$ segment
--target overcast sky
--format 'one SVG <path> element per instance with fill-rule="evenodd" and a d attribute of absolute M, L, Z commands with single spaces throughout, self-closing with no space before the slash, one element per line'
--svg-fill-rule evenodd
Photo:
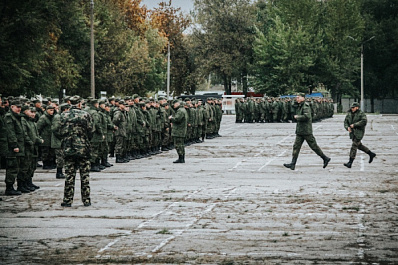
<path fill-rule="evenodd" d="M 176 8 L 181 8 L 181 10 L 185 13 L 189 13 L 193 8 L 193 1 L 195 0 L 172 0 L 172 6 Z M 142 4 L 147 6 L 148 8 L 153 9 L 153 8 L 158 6 L 158 3 L 162 2 L 162 0 L 142 0 Z M 168 0 L 163 0 L 166 2 L 168 2 Z"/>

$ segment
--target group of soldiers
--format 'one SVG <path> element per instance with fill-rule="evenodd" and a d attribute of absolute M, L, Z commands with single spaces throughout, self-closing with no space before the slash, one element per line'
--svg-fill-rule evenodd
<path fill-rule="evenodd" d="M 263 98 L 254 98 L 240 98 L 236 99 L 235 103 L 236 123 L 251 123 L 255 122 L 260 123 L 287 122 L 291 121 L 295 122 L 296 121 L 294 117 L 298 107 L 297 101 L 293 98 L 288 97 L 282 98 L 265 97 Z M 311 109 L 313 122 L 315 122 L 325 118 L 329 118 L 333 116 L 334 111 L 333 100 L 325 98 L 306 98 L 306 101 L 309 105 Z"/>
<path fill-rule="evenodd" d="M 173 138 L 182 137 L 184 146 L 220 136 L 219 132 L 222 115 L 221 103 L 219 99 L 209 98 L 204 102 L 195 99 L 175 100 L 145 98 L 135 95 L 122 98 L 96 99 L 91 98 L 83 99 L 77 96 L 65 97 L 60 105 L 48 98 L 42 100 L 10 97 L 4 99 L 0 96 L 0 130 L 8 133 L 2 133 L 0 137 L 0 155 L 3 166 L 6 170 L 6 195 L 18 195 L 39 189 L 37 185 L 33 184 L 32 179 L 37 166 L 41 166 L 38 161 L 43 161 L 43 169 L 57 169 L 56 178 L 66 178 L 66 182 L 71 182 L 72 177 L 68 179 L 68 174 L 73 176 L 73 182 L 65 186 L 65 193 L 64 206 L 69 206 L 71 202 L 71 190 L 70 186 L 74 185 L 74 176 L 79 167 L 82 176 L 82 167 L 87 180 L 89 171 L 99 172 L 113 165 L 108 162 L 108 156 L 116 157 L 116 163 L 126 163 L 131 160 L 138 159 L 158 154 L 162 151 L 168 151 L 174 148 Z M 183 126 L 172 126 L 178 107 L 184 109 L 184 121 Z M 179 156 L 178 163 L 182 163 L 186 160 L 180 160 L 181 147 L 177 151 Z M 79 159 L 78 168 L 70 166 Z M 88 205 L 90 203 L 87 195 L 83 202 Z M 82 164 L 83 158 L 87 158 L 87 163 Z M 13 188 L 17 179 L 17 190 Z M 183 129 L 183 135 L 177 131 Z M 62 173 L 65 166 L 65 175 Z"/>

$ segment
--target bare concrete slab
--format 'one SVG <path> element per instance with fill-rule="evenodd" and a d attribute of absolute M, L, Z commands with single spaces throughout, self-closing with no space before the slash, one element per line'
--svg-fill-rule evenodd
<path fill-rule="evenodd" d="M 55 171 L 38 170 L 34 180 L 42 189 L 17 197 L 3 196 L 5 171 L 0 170 L 0 264 L 170 264 L 398 264 L 398 120 L 396 116 L 368 115 L 368 125 L 363 143 L 378 154 L 373 163 L 368 164 L 368 156 L 360 151 L 351 169 L 345 168 L 351 142 L 343 126 L 344 116 L 338 116 L 313 124 L 314 134 L 319 145 L 332 160 L 326 169 L 322 169 L 322 160 L 304 144 L 294 171 L 284 168 L 283 163 L 290 162 L 296 124 L 235 124 L 233 116 L 223 116 L 221 137 L 186 147 L 186 164 L 172 164 L 176 157 L 175 150 L 125 164 L 118 164 L 99 173 L 91 174 L 92 207 L 84 207 L 81 202 L 79 177 L 76 184 L 75 200 L 71 208 L 61 208 L 64 182 L 55 178 Z"/>

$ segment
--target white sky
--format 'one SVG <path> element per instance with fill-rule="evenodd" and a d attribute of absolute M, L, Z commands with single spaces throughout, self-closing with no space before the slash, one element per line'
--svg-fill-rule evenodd
<path fill-rule="evenodd" d="M 171 5 L 176 8 L 181 8 L 181 12 L 182 11 L 185 13 L 189 13 L 193 8 L 193 4 L 194 0 L 172 0 Z M 162 2 L 162 0 L 146 0 L 142 0 L 141 4 L 145 5 L 149 8 L 151 9 L 158 6 L 159 3 Z M 163 0 L 164 1 L 167 2 L 170 0 Z"/>

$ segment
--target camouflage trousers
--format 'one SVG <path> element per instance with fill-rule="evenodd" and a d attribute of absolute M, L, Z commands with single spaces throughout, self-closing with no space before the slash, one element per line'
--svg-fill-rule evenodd
<path fill-rule="evenodd" d="M 120 136 L 116 136 L 115 153 L 117 155 L 123 155 L 125 153 L 126 145 L 126 137 Z"/>
<path fill-rule="evenodd" d="M 183 155 L 181 156 L 185 155 L 185 137 L 173 137 L 174 145 L 178 155 Z"/>
<path fill-rule="evenodd" d="M 162 146 L 168 146 L 170 143 L 170 130 L 168 127 L 166 130 L 165 128 L 162 132 Z"/>
<path fill-rule="evenodd" d="M 90 153 L 91 157 L 90 158 L 90 162 L 94 164 L 99 160 L 100 156 L 100 152 L 102 143 L 100 142 L 91 142 L 91 146 Z"/>
<path fill-rule="evenodd" d="M 7 157 L 6 159 L 6 163 L 7 165 L 6 170 L 5 183 L 10 185 L 14 184 L 16 179 L 18 179 L 18 181 L 23 181 L 22 176 L 23 176 L 21 164 L 25 157 L 22 157 L 19 156 L 15 157 Z"/>
<path fill-rule="evenodd" d="M 42 159 L 43 163 L 51 163 L 55 162 L 55 149 L 54 149 L 49 146 L 42 146 L 41 149 L 42 155 Z"/>
<path fill-rule="evenodd" d="M 25 152 L 25 157 L 21 161 L 20 168 L 21 166 L 21 173 L 20 177 L 17 178 L 20 179 L 23 181 L 28 181 L 33 175 L 34 171 L 36 168 L 36 163 L 37 165 L 36 158 L 33 158 L 31 153 L 27 152 Z M 33 170 L 33 174 L 32 172 Z"/>
<path fill-rule="evenodd" d="M 312 135 L 296 135 L 296 138 L 293 147 L 293 153 L 292 155 L 293 159 L 297 159 L 298 158 L 301 147 L 305 139 L 311 149 L 319 156 L 323 157 L 324 155 L 322 151 L 318 145 L 317 144 L 315 137 L 311 134 Z"/>
<path fill-rule="evenodd" d="M 368 148 L 361 143 L 361 140 L 359 140 L 354 137 L 352 140 L 352 144 L 350 152 L 350 158 L 351 158 L 355 159 L 357 152 L 358 149 L 366 153 L 369 153 L 369 148 Z"/>
<path fill-rule="evenodd" d="M 79 168 L 80 173 L 81 185 L 81 195 L 83 203 L 90 203 L 90 193 L 89 178 L 89 174 L 91 166 L 89 159 L 75 158 L 69 157 L 64 159 L 66 160 L 64 165 L 66 178 L 65 180 L 64 197 L 63 202 L 65 203 L 72 204 L 74 196 L 75 184 L 76 173 Z"/>
<path fill-rule="evenodd" d="M 56 162 L 57 168 L 63 168 L 64 166 L 64 153 L 62 148 L 58 149 L 55 149 Z"/>

